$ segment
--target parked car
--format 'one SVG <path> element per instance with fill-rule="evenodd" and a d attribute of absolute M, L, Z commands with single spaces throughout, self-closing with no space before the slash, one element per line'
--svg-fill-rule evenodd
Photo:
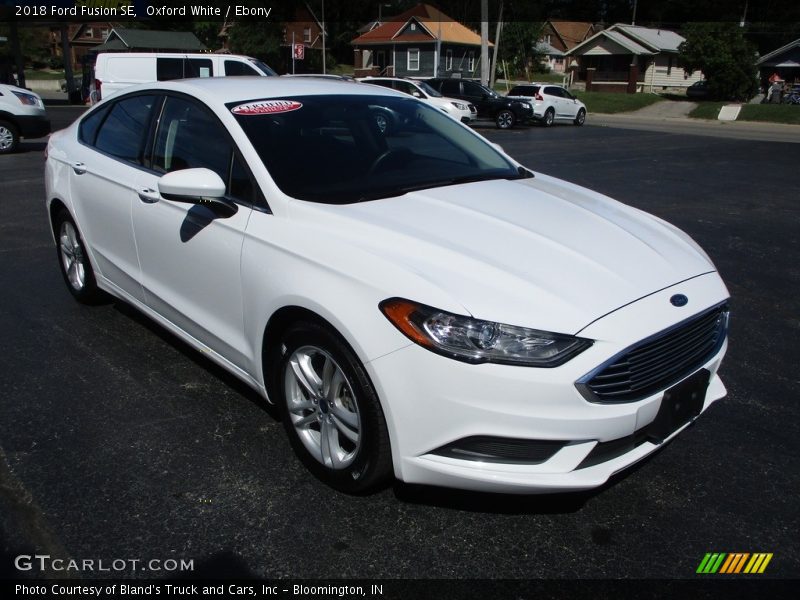
<path fill-rule="evenodd" d="M 99 104 L 49 139 L 45 171 L 46 202 L 60 266 L 68 290 L 79 302 L 92 303 L 108 294 L 132 305 L 259 392 L 279 409 L 291 445 L 307 469 L 334 488 L 355 493 L 374 489 L 394 476 L 407 482 L 517 493 L 568 491 L 594 487 L 659 448 L 726 393 L 717 371 L 727 346 L 728 292 L 710 259 L 688 235 L 657 218 L 579 186 L 528 170 L 468 127 L 418 99 L 379 87 L 295 78 L 209 78 L 140 85 Z M 380 132 L 373 115 L 387 110 L 399 115 L 394 130 Z"/>
<path fill-rule="evenodd" d="M 364 83 L 376 85 L 396 90 L 426 101 L 442 110 L 451 116 L 464 123 L 469 123 L 477 118 L 477 110 L 474 105 L 463 100 L 446 97 L 424 82 L 404 78 L 384 77 L 367 77 L 358 80 Z"/>
<path fill-rule="evenodd" d="M 585 104 L 572 95 L 568 90 L 561 86 L 543 83 L 533 83 L 514 86 L 509 92 L 507 96 L 524 97 L 533 105 L 534 117 L 538 122 L 547 127 L 558 121 L 568 121 L 580 126 L 584 124 L 587 112 Z"/>
<path fill-rule="evenodd" d="M 46 136 L 50 133 L 51 127 L 42 98 L 37 94 L 25 89 L 10 85 L 0 84 L 0 154 L 13 153 L 18 147 L 21 138 L 37 138 Z"/>
<path fill-rule="evenodd" d="M 277 76 L 276 72 L 260 60 L 246 56 L 229 54 L 198 53 L 194 54 L 174 53 L 110 52 L 112 53 L 98 53 L 94 68 L 94 84 L 90 94 L 92 103 L 111 96 L 126 88 L 137 84 L 196 77 L 247 76 Z"/>
<path fill-rule="evenodd" d="M 694 83 L 686 89 L 686 97 L 694 99 L 704 99 L 708 98 L 709 93 L 708 82 L 705 80 L 701 80 Z"/>
<path fill-rule="evenodd" d="M 515 98 L 503 97 L 493 90 L 476 82 L 457 78 L 433 78 L 425 81 L 431 87 L 446 96 L 463 100 L 476 106 L 478 118 L 493 119 L 498 129 L 509 129 L 518 124 L 531 122 L 533 118 L 533 109 L 530 103 L 524 98 Z"/>

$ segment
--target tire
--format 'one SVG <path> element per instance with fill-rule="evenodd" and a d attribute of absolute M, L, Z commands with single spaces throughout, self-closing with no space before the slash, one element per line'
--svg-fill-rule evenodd
<path fill-rule="evenodd" d="M 549 127 L 553 125 L 555 117 L 554 109 L 548 108 L 546 112 L 542 121 L 542 125 L 545 127 Z"/>
<path fill-rule="evenodd" d="M 18 129 L 15 125 L 7 121 L 0 120 L 0 154 L 5 154 L 15 152 L 18 147 L 20 138 Z"/>
<path fill-rule="evenodd" d="M 499 129 L 510 129 L 514 127 L 515 121 L 515 117 L 513 112 L 509 110 L 502 110 L 496 115 L 495 119 L 496 127 Z"/>
<path fill-rule="evenodd" d="M 586 115 L 586 111 L 584 109 L 580 109 L 578 112 L 574 121 L 574 125 L 578 126 L 582 126 L 585 122 Z"/>
<path fill-rule="evenodd" d="M 54 229 L 56 237 L 56 247 L 60 269 L 65 282 L 69 291 L 78 302 L 85 304 L 96 304 L 104 299 L 105 295 L 97 286 L 92 267 L 86 252 L 84 243 L 74 221 L 67 211 L 62 209 L 57 215 L 54 222 Z"/>
<path fill-rule="evenodd" d="M 375 490 L 386 483 L 392 474 L 392 463 L 387 426 L 377 395 L 361 363 L 347 345 L 327 327 L 311 322 L 299 322 L 289 327 L 283 337 L 276 381 L 279 392 L 277 402 L 289 440 L 296 454 L 309 471 L 326 484 L 344 493 L 361 494 Z"/>

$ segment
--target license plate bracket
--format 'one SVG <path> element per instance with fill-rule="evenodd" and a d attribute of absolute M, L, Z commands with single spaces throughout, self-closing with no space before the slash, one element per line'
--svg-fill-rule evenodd
<path fill-rule="evenodd" d="M 655 419 L 647 428 L 647 440 L 659 444 L 675 431 L 699 415 L 703 406 L 710 378 L 710 372 L 705 369 L 701 370 L 664 392 L 660 407 Z"/>

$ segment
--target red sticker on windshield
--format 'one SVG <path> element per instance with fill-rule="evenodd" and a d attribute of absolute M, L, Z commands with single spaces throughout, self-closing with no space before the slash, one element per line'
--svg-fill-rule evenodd
<path fill-rule="evenodd" d="M 232 113 L 238 115 L 258 115 L 282 113 L 293 111 L 302 107 L 302 103 L 292 100 L 263 100 L 265 101 L 252 102 L 239 105 L 230 110 Z"/>

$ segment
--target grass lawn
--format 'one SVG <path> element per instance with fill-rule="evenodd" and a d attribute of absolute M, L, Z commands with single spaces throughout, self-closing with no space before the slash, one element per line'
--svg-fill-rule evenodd
<path fill-rule="evenodd" d="M 741 121 L 753 121 L 792 124 L 800 124 L 800 107 L 791 105 L 751 104 L 744 104 L 737 120 Z M 702 102 L 688 116 L 693 118 L 716 120 L 720 109 L 727 103 L 719 102 Z"/>
<path fill-rule="evenodd" d="M 598 113 L 609 114 L 634 111 L 663 100 L 660 96 L 652 94 L 640 93 L 633 94 L 601 92 L 576 92 L 575 94 L 580 100 L 586 104 L 589 113 Z"/>
<path fill-rule="evenodd" d="M 25 70 L 25 76 L 26 80 L 61 80 L 65 79 L 65 74 L 63 70 L 59 71 L 41 70 Z"/>
<path fill-rule="evenodd" d="M 747 104 L 743 106 L 740 114 L 738 120 L 770 122 L 792 124 L 800 124 L 800 106 L 794 105 Z"/>
<path fill-rule="evenodd" d="M 691 118 L 716 120 L 720 110 L 726 103 L 721 102 L 699 102 L 697 107 L 692 110 L 688 116 Z"/>

